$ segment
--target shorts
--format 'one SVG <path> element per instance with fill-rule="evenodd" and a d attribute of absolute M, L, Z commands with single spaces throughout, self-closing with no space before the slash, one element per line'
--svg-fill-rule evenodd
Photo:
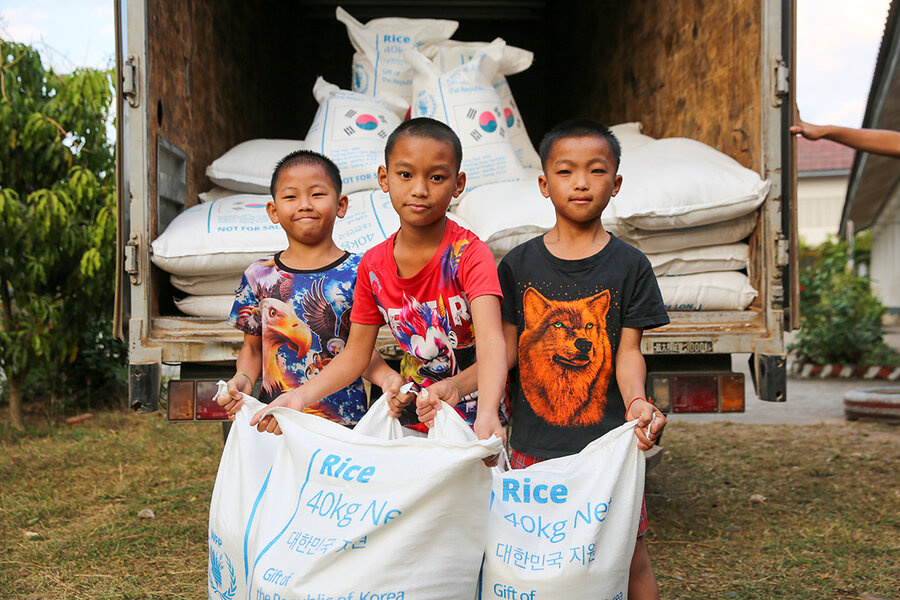
<path fill-rule="evenodd" d="M 518 452 L 515 449 L 511 449 L 510 464 L 513 469 L 522 469 L 537 463 L 542 462 L 547 459 Z M 637 534 L 638 539 L 647 533 L 649 527 L 649 523 L 647 513 L 645 497 L 642 496 L 640 519 Z"/>

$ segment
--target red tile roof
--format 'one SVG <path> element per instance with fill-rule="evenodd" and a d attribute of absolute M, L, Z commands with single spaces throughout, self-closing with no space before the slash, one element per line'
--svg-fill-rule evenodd
<path fill-rule="evenodd" d="M 814 141 L 799 137 L 797 141 L 797 173 L 804 173 L 826 171 L 839 171 L 844 170 L 849 171 L 852 166 L 855 155 L 855 150 L 831 140 L 821 139 Z"/>

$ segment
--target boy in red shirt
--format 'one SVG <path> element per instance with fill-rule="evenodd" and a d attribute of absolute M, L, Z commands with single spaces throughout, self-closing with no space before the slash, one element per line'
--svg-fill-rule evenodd
<path fill-rule="evenodd" d="M 482 440 L 494 435 L 505 438 L 500 416 L 505 414 L 506 350 L 500 315 L 501 292 L 493 257 L 488 247 L 473 234 L 447 218 L 450 201 L 465 189 L 465 174 L 460 171 L 462 148 L 458 137 L 448 126 L 432 119 L 420 118 L 405 121 L 391 135 L 385 147 L 385 165 L 378 168 L 379 186 L 388 193 L 401 222 L 400 229 L 386 241 L 367 252 L 360 263 L 351 317 L 351 329 L 346 348 L 309 382 L 279 397 L 269 406 L 285 406 L 301 410 L 355 380 L 367 368 L 380 326 L 387 322 L 405 354 L 401 362 L 401 376 L 428 389 L 429 402 L 444 401 L 456 407 Z M 392 393 L 389 400 L 392 414 L 404 417 L 404 425 L 417 423 L 416 411 L 410 404 L 414 396 Z M 280 432 L 275 419 L 258 413 L 251 422 L 261 431 Z M 479 368 L 468 368 L 476 361 L 475 338 Z"/>

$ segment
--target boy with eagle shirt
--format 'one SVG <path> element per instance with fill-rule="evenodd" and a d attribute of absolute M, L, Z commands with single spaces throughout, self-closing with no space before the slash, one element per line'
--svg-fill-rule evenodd
<path fill-rule="evenodd" d="M 228 395 L 216 398 L 232 418 L 240 407 L 241 392 L 251 394 L 255 382 L 262 373 L 260 400 L 267 404 L 282 395 L 297 395 L 296 389 L 315 375 L 334 359 L 346 344 L 350 328 L 350 308 L 360 257 L 337 248 L 332 236 L 335 221 L 346 213 L 349 198 L 341 193 L 341 178 L 337 166 L 329 159 L 314 152 L 302 150 L 287 155 L 276 165 L 271 185 L 272 200 L 266 205 L 270 220 L 282 226 L 288 238 L 288 249 L 252 263 L 246 270 L 236 296 L 229 323 L 244 333 L 244 342 L 236 363 L 236 374 L 228 382 Z M 345 387 L 305 407 L 305 412 L 318 415 L 348 427 L 354 426 L 366 411 L 367 399 L 361 378 L 357 377 Z M 372 352 L 363 376 L 385 390 L 397 392 L 404 381 L 383 360 L 377 352 Z"/>

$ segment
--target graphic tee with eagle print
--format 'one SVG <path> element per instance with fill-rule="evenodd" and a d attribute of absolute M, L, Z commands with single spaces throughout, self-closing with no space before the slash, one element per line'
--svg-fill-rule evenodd
<path fill-rule="evenodd" d="M 304 384 L 345 347 L 350 328 L 350 310 L 360 256 L 347 253 L 335 262 L 317 270 L 310 271 L 291 269 L 282 263 L 279 253 L 254 262 L 245 270 L 228 322 L 244 333 L 262 337 L 262 382 L 259 400 L 267 404 L 287 390 Z M 353 427 L 366 411 L 367 400 L 362 380 L 357 378 L 351 385 L 311 406 L 305 412 L 319 415 L 347 427 Z"/>

